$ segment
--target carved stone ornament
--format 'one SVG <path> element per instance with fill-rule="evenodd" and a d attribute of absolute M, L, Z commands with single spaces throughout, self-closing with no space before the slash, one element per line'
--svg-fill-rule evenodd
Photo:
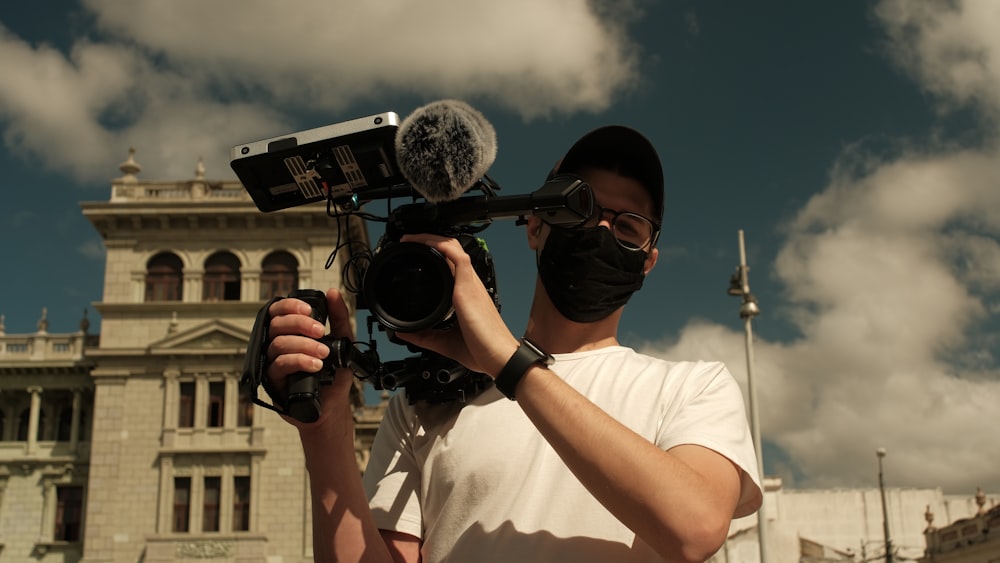
<path fill-rule="evenodd" d="M 176 558 L 183 558 L 202 559 L 221 558 L 227 558 L 232 556 L 234 551 L 234 546 L 233 542 L 213 541 L 196 541 L 176 544 Z"/>

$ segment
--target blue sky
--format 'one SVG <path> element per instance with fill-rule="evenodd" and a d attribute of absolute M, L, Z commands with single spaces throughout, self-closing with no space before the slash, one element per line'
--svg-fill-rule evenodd
<path fill-rule="evenodd" d="M 44 306 L 53 332 L 75 331 L 83 310 L 102 298 L 103 250 L 99 237 L 79 211 L 79 201 L 105 200 L 131 145 L 147 179 L 189 179 L 200 156 L 210 178 L 232 178 L 227 159 L 231 145 L 389 110 L 405 115 L 424 102 L 460 97 L 484 113 L 496 127 L 499 151 L 490 173 L 508 195 L 533 191 L 572 141 L 597 125 L 622 122 L 646 133 L 661 152 L 668 184 L 660 262 L 626 312 L 620 337 L 643 351 L 678 359 L 723 359 L 741 382 L 747 381 L 738 299 L 725 295 L 729 277 L 738 263 L 737 230 L 746 231 L 752 288 L 764 311 L 753 325 L 766 473 L 781 475 L 789 487 L 873 486 L 877 447 L 888 448 L 888 475 L 895 485 L 944 488 L 949 491 L 1000 490 L 1000 453 L 989 420 L 1000 420 L 1000 374 L 997 363 L 1000 298 L 1000 200 L 996 118 L 1000 109 L 1000 5 L 988 0 L 945 3 L 764 1 L 564 2 L 438 0 L 421 2 L 113 2 L 92 0 L 0 5 L 0 106 L 3 261 L 0 306 L 8 333 L 32 332 Z M 535 269 L 521 230 L 511 222 L 494 224 L 485 234 L 497 263 L 504 316 L 516 334 L 525 323 Z"/>

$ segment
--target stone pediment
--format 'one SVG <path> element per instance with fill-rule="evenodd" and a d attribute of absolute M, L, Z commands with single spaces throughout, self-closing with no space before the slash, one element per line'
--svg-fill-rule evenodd
<path fill-rule="evenodd" d="M 222 321 L 214 320 L 172 335 L 153 343 L 148 348 L 152 351 L 203 350 L 217 349 L 222 350 L 247 347 L 251 332 Z"/>

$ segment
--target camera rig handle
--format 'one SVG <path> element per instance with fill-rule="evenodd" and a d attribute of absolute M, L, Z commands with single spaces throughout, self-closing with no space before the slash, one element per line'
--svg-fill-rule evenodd
<path fill-rule="evenodd" d="M 321 375 L 317 373 L 296 372 L 288 377 L 287 382 L 288 387 L 285 408 L 289 416 L 303 422 L 313 422 L 318 419 L 321 407 L 319 395 L 319 390 Z M 320 290 L 293 290 L 288 297 L 299 299 L 307 303 L 311 308 L 310 318 L 326 325 L 328 314 L 325 294 Z M 332 380 L 332 375 L 326 379 Z"/>
<path fill-rule="evenodd" d="M 281 392 L 274 388 L 265 372 L 267 364 L 266 350 L 271 340 L 269 333 L 271 317 L 269 311 L 271 305 L 283 297 L 275 297 L 259 310 L 246 355 L 241 385 L 255 404 L 303 422 L 315 422 L 321 412 L 320 387 L 332 383 L 335 368 L 350 368 L 358 378 L 370 378 L 382 369 L 379 359 L 375 350 L 360 351 L 350 338 L 326 336 L 318 340 L 329 347 L 330 351 L 322 369 L 318 373 L 297 372 L 288 377 L 286 390 Z M 325 293 L 317 290 L 301 289 L 292 291 L 287 297 L 300 299 L 310 305 L 312 318 L 325 324 L 328 316 Z M 257 396 L 257 387 L 263 387 L 274 404 L 268 404 Z"/>

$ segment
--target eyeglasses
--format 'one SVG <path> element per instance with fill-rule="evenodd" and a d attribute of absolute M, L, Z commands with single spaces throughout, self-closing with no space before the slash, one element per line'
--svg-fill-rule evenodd
<path fill-rule="evenodd" d="M 620 245 L 629 250 L 644 250 L 653 245 L 661 230 L 659 224 L 637 213 L 619 211 L 602 207 L 594 203 L 594 212 L 588 220 L 582 224 L 587 227 L 597 226 L 606 215 L 610 215 L 610 224 L 612 233 Z"/>

